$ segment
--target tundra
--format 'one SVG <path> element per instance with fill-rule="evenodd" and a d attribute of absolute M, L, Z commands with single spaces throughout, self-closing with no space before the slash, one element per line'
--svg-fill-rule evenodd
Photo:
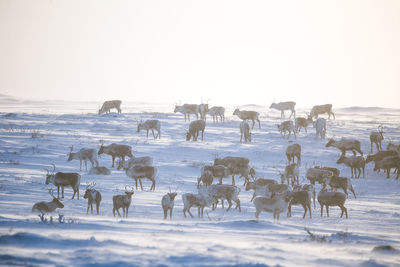
<path fill-rule="evenodd" d="M 49 194 L 53 197 L 52 201 L 48 202 L 43 201 L 41 202 L 35 203 L 32 208 L 32 212 L 40 212 L 41 214 L 53 212 L 54 211 L 58 208 L 64 208 L 64 206 L 61 201 L 54 197 L 52 190 L 49 190 Z"/>
<path fill-rule="evenodd" d="M 77 192 L 77 198 L 79 201 L 79 189 L 81 177 L 82 176 L 78 173 L 68 173 L 58 172 L 54 174 L 55 169 L 55 165 L 53 163 L 53 169 L 51 174 L 46 168 L 47 173 L 46 176 L 46 184 L 53 184 L 57 187 L 58 199 L 59 197 L 59 192 L 60 186 L 62 189 L 62 198 L 64 198 L 64 187 L 67 186 L 71 186 L 74 192 L 72 198 L 73 200 Z"/>
<path fill-rule="evenodd" d="M 190 120 L 190 114 L 195 114 L 197 120 L 198 118 L 199 110 L 199 106 L 196 104 L 185 104 L 181 106 L 176 105 L 174 111 L 174 113 L 180 112 L 180 113 L 184 114 L 185 123 L 186 121 L 187 117 L 189 122 Z"/>
<path fill-rule="evenodd" d="M 123 210 L 123 217 L 128 217 L 128 210 L 131 204 L 132 196 L 134 194 L 133 190 L 129 191 L 128 191 L 125 186 L 125 195 L 115 195 L 112 197 L 113 203 L 113 214 L 115 218 L 115 212 L 116 210 L 118 214 L 120 218 L 121 216 L 119 210 L 121 207 Z"/>
<path fill-rule="evenodd" d="M 257 121 L 259 125 L 259 129 L 260 127 L 259 113 L 255 111 L 248 111 L 244 110 L 240 111 L 237 107 L 233 113 L 233 115 L 237 115 L 240 119 L 244 121 L 247 120 L 252 120 L 252 130 L 254 127 L 255 121 Z"/>
<path fill-rule="evenodd" d="M 73 160 L 80 160 L 80 172 L 82 169 L 82 161 L 86 162 L 85 163 L 85 168 L 87 172 L 87 161 L 88 159 L 91 163 L 93 168 L 95 162 L 97 167 L 99 163 L 98 164 L 97 155 L 95 149 L 87 149 L 83 148 L 81 149 L 77 152 L 73 153 L 73 146 L 71 146 L 70 149 L 69 157 L 68 158 L 68 162 L 72 161 Z"/>
<path fill-rule="evenodd" d="M 153 135 L 154 140 L 155 139 L 159 138 L 160 140 L 161 128 L 161 124 L 159 120 L 146 120 L 144 123 L 140 122 L 139 124 L 138 122 L 137 131 L 139 134 L 140 130 L 146 130 L 146 137 L 148 138 L 149 131 L 151 130 Z M 157 136 L 155 136 L 154 131 L 155 129 L 157 132 Z"/>
<path fill-rule="evenodd" d="M 355 175 L 357 179 L 358 178 L 359 178 L 361 174 L 361 171 L 362 169 L 363 177 L 365 177 L 364 172 L 365 174 L 365 161 L 363 157 L 364 156 L 356 156 L 354 155 L 350 157 L 346 157 L 346 156 L 342 154 L 340 158 L 338 159 L 336 163 L 339 164 L 341 164 L 342 163 L 351 168 L 351 175 L 352 179 Z M 359 173 L 357 174 L 357 169 Z M 353 177 L 353 173 L 354 171 L 354 175 Z"/>
<path fill-rule="evenodd" d="M 101 143 L 100 150 L 99 148 L 98 155 L 104 154 L 102 153 L 107 154 L 112 156 L 112 167 L 114 167 L 115 159 L 117 157 L 121 158 L 123 162 L 124 160 L 125 162 L 125 157 L 127 156 L 131 158 L 133 157 L 131 149 L 131 146 L 127 145 L 124 145 L 113 143 L 105 147 L 103 143 Z"/>
<path fill-rule="evenodd" d="M 284 118 L 284 111 L 286 110 L 290 110 L 291 112 L 289 119 L 293 116 L 293 117 L 297 117 L 296 116 L 295 108 L 296 102 L 290 101 L 286 102 L 273 103 L 271 104 L 270 109 L 272 108 L 277 110 L 281 111 L 281 118 Z"/>
<path fill-rule="evenodd" d="M 316 105 L 312 107 L 310 114 L 311 118 L 315 118 L 314 117 L 317 119 L 320 114 L 328 113 L 328 119 L 330 119 L 330 116 L 333 115 L 334 120 L 335 118 L 335 116 L 333 112 L 332 111 L 332 104 L 327 104 L 323 105 Z"/>
<path fill-rule="evenodd" d="M 284 138 L 286 136 L 286 132 L 288 132 L 288 134 L 287 138 L 288 140 L 292 132 L 296 140 L 296 131 L 294 125 L 292 121 L 285 121 L 278 125 L 277 126 L 278 130 L 280 133 L 282 138 Z"/>
<path fill-rule="evenodd" d="M 109 101 L 105 101 L 102 106 L 100 110 L 98 112 L 99 115 L 103 113 L 110 113 L 110 110 L 113 108 L 117 109 L 118 113 L 121 113 L 121 109 L 120 107 L 122 102 L 120 101 L 122 100 L 113 100 Z"/>
<path fill-rule="evenodd" d="M 205 128 L 205 121 L 201 120 L 197 120 L 190 123 L 188 132 L 186 134 L 186 141 L 190 141 L 191 138 L 193 138 L 193 141 L 197 141 L 200 130 L 201 132 L 201 140 L 203 141 L 204 134 Z"/>
<path fill-rule="evenodd" d="M 208 114 L 213 117 L 213 121 L 214 123 L 217 122 L 218 124 L 218 116 L 220 117 L 220 121 L 223 122 L 225 121 L 224 112 L 225 114 L 225 108 L 224 108 L 220 106 L 213 106 L 207 111 L 207 115 Z"/>
<path fill-rule="evenodd" d="M 251 142 L 251 133 L 249 124 L 245 121 L 242 121 L 240 124 L 240 132 L 241 136 L 240 138 L 240 142 L 242 142 L 242 138 L 244 137 L 244 142 Z"/>
<path fill-rule="evenodd" d="M 347 150 L 348 152 L 348 150 L 352 151 L 354 155 L 356 155 L 356 151 L 363 155 L 363 153 L 360 148 L 360 143 L 358 140 L 352 139 L 348 139 L 342 138 L 341 140 L 337 141 L 336 141 L 332 138 L 331 138 L 326 145 L 326 147 L 335 147 L 341 151 L 344 156 Z"/>

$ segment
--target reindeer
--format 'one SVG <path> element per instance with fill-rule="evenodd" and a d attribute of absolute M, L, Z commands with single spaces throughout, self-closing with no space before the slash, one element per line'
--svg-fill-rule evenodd
<path fill-rule="evenodd" d="M 241 176 L 245 178 L 245 184 L 249 182 L 249 175 L 253 178 L 255 174 L 255 170 L 251 167 L 249 165 L 249 159 L 242 157 L 234 157 L 228 156 L 224 158 L 216 158 L 214 161 L 214 165 L 223 165 L 227 167 L 229 171 L 232 176 L 232 185 L 235 185 L 235 181 L 234 177 L 236 174 L 240 174 Z"/>
<path fill-rule="evenodd" d="M 293 144 L 288 146 L 287 146 L 286 150 L 286 154 L 288 161 L 289 165 L 292 161 L 294 163 L 295 156 L 297 159 L 297 165 L 300 165 L 301 163 L 301 145 L 299 144 Z"/>
<path fill-rule="evenodd" d="M 374 131 L 370 133 L 371 152 L 372 154 L 373 152 L 373 143 L 375 143 L 377 151 L 383 150 L 382 149 L 382 140 L 384 139 L 383 134 L 383 129 L 382 125 L 379 125 L 378 127 L 378 131 Z"/>
<path fill-rule="evenodd" d="M 361 171 L 362 169 L 363 177 L 365 177 L 364 172 L 365 174 L 365 161 L 363 157 L 364 156 L 356 156 L 354 155 L 350 157 L 346 157 L 346 156 L 342 154 L 340 158 L 338 159 L 336 163 L 339 164 L 341 164 L 342 163 L 351 168 L 351 176 L 353 179 L 353 173 L 354 171 L 354 176 L 356 176 L 356 178 L 359 178 L 361 174 Z M 359 173 L 357 174 L 357 169 Z"/>
<path fill-rule="evenodd" d="M 110 110 L 113 108 L 117 109 L 118 113 L 121 113 L 121 109 L 120 106 L 122 102 L 120 101 L 122 100 L 113 100 L 109 101 L 105 101 L 102 106 L 100 110 L 98 112 L 99 115 L 103 113 L 110 113 Z"/>
<path fill-rule="evenodd" d="M 286 110 L 290 110 L 291 112 L 289 119 L 293 116 L 293 117 L 297 117 L 296 116 L 295 108 L 296 102 L 290 101 L 286 102 L 273 103 L 271 104 L 270 109 L 273 108 L 277 110 L 281 111 L 281 118 L 284 118 L 284 111 Z"/>
<path fill-rule="evenodd" d="M 240 142 L 242 142 L 242 138 L 244 137 L 244 142 L 251 142 L 251 138 L 252 134 L 251 133 L 249 124 L 245 121 L 242 121 L 240 124 L 240 131 L 241 135 Z"/>
<path fill-rule="evenodd" d="M 47 171 L 46 178 L 46 184 L 50 184 L 50 183 L 54 184 L 57 188 L 58 197 L 59 199 L 59 192 L 60 186 L 62 189 L 62 198 L 64 198 L 64 187 L 67 186 L 71 186 L 74 192 L 72 199 L 74 199 L 76 192 L 77 194 L 77 198 L 79 201 L 79 189 L 81 177 L 82 176 L 78 173 L 69 173 L 57 172 L 55 175 L 54 172 L 56 167 L 53 163 L 53 169 L 51 173 L 50 174 L 49 170 L 45 169 Z"/>
<path fill-rule="evenodd" d="M 196 118 L 196 120 L 198 120 L 199 108 L 200 107 L 196 104 L 185 104 L 181 106 L 176 105 L 174 111 L 174 113 L 180 112 L 180 113 L 184 114 L 185 122 L 187 117 L 189 122 L 190 120 L 190 114 L 195 114 Z"/>
<path fill-rule="evenodd" d="M 294 186 L 294 184 L 299 184 L 299 169 L 297 164 L 293 163 L 286 166 L 285 167 L 284 173 L 280 173 L 281 180 L 281 184 L 284 184 L 286 179 L 288 185 Z"/>
<path fill-rule="evenodd" d="M 240 111 L 237 107 L 232 115 L 236 115 L 242 120 L 252 120 L 252 130 L 254 127 L 255 121 L 257 121 L 259 125 L 259 129 L 260 127 L 259 113 L 255 111 L 248 111 L 244 110 Z"/>
<path fill-rule="evenodd" d="M 328 119 L 330 119 L 330 116 L 333 115 L 334 120 L 335 118 L 335 116 L 333 112 L 332 111 L 332 104 L 327 104 L 323 105 L 315 105 L 311 110 L 310 114 L 311 118 L 315 117 L 317 119 L 320 114 L 326 113 L 329 115 Z"/>
<path fill-rule="evenodd" d="M 93 183 L 91 184 L 87 184 L 86 190 L 84 195 L 84 199 L 88 199 L 87 213 L 88 215 L 89 207 L 91 208 L 91 214 L 93 214 L 93 203 L 97 204 L 96 205 L 97 216 L 99 213 L 100 203 L 102 199 L 101 193 L 93 187 L 97 184 L 95 183 Z"/>
<path fill-rule="evenodd" d="M 49 202 L 42 201 L 42 202 L 35 203 L 32 208 L 32 212 L 40 212 L 43 216 L 44 214 L 45 213 L 49 213 L 54 211 L 58 208 L 64 208 L 64 206 L 62 202 L 56 198 L 54 197 L 52 189 L 49 189 L 49 193 L 53 199 Z"/>
<path fill-rule="evenodd" d="M 342 155 L 346 155 L 345 154 L 347 150 L 351 150 L 352 151 L 354 155 L 356 155 L 356 151 L 363 155 L 363 153 L 360 148 L 360 141 L 353 139 L 348 139 L 342 138 L 341 140 L 337 141 L 336 141 L 332 138 L 331 138 L 326 145 L 326 147 L 335 147 L 342 151 Z"/>
<path fill-rule="evenodd" d="M 218 115 L 220 118 L 221 122 L 224 122 L 225 120 L 224 114 L 226 109 L 220 106 L 213 106 L 207 111 L 207 115 L 208 114 L 213 117 L 213 121 L 214 123 L 217 122 L 218 124 Z"/>
<path fill-rule="evenodd" d="M 284 138 L 286 136 L 286 132 L 288 132 L 288 136 L 287 138 L 288 140 L 292 131 L 296 140 L 296 131 L 292 121 L 285 121 L 278 125 L 277 126 L 277 127 L 280 133 L 282 138 Z"/>
<path fill-rule="evenodd" d="M 153 135 L 154 139 L 157 139 L 157 137 L 160 139 L 160 135 L 161 131 L 160 129 L 161 125 L 159 120 L 146 120 L 144 123 L 140 122 L 139 124 L 138 122 L 137 131 L 139 134 L 140 130 L 146 130 L 147 133 L 146 136 L 148 139 L 149 130 L 151 130 Z M 157 135 L 156 137 L 154 133 L 154 129 L 155 130 L 157 131 Z"/>
<path fill-rule="evenodd" d="M 206 115 L 208 111 L 208 104 L 200 104 L 199 107 L 200 118 L 205 121 L 206 121 Z"/>
<path fill-rule="evenodd" d="M 82 169 L 82 163 L 83 159 L 85 163 L 85 168 L 87 172 L 87 160 L 91 161 L 92 167 L 94 167 L 94 163 L 96 163 L 96 168 L 99 164 L 97 159 L 97 155 L 95 149 L 87 149 L 83 148 L 78 151 L 80 152 L 77 152 L 73 153 L 73 146 L 71 146 L 70 149 L 69 157 L 68 158 L 68 162 L 69 162 L 73 160 L 80 160 L 80 172 Z"/>
<path fill-rule="evenodd" d="M 299 133 L 301 128 L 304 128 L 306 133 L 307 133 L 307 129 L 308 125 L 313 123 L 313 121 L 311 117 L 307 113 L 307 118 L 299 117 L 295 118 L 295 129 L 297 133 Z"/>
<path fill-rule="evenodd" d="M 325 139 L 326 131 L 326 120 L 323 118 L 318 118 L 313 124 L 313 125 L 316 130 L 316 137 L 317 139 L 319 135 L 322 138 L 320 139 Z"/>
<path fill-rule="evenodd" d="M 188 132 L 186 134 L 186 140 L 189 141 L 190 141 L 191 138 L 193 138 L 193 141 L 197 141 L 200 130 L 202 134 L 201 137 L 202 142 L 203 140 L 203 139 L 205 128 L 205 121 L 203 120 L 197 120 L 190 123 Z"/>
<path fill-rule="evenodd" d="M 131 146 L 118 144 L 113 143 L 110 145 L 106 146 L 105 147 L 103 142 L 101 142 L 101 144 L 100 148 L 98 152 L 98 155 L 105 154 L 107 154 L 112 156 L 112 167 L 114 167 L 115 159 L 117 157 L 122 158 L 122 161 L 125 161 L 125 156 L 127 156 L 131 158 L 133 157 L 131 149 Z"/>
<path fill-rule="evenodd" d="M 127 176 L 135 180 L 136 184 L 136 191 L 138 183 L 137 182 L 139 179 L 141 190 L 143 190 L 142 181 L 140 181 L 144 178 L 145 178 L 152 182 L 152 184 L 150 188 L 150 190 L 155 190 L 155 183 L 156 185 L 155 177 L 157 170 L 154 166 L 136 165 L 135 165 L 130 168 L 124 168 Z"/>
<path fill-rule="evenodd" d="M 161 202 L 164 213 L 164 220 L 168 219 L 167 218 L 168 209 L 170 212 L 170 220 L 172 220 L 172 212 L 174 205 L 174 200 L 177 194 L 175 190 L 175 192 L 171 192 L 171 190 L 169 187 L 169 192 L 165 195 L 162 197 L 162 201 Z"/>
<path fill-rule="evenodd" d="M 125 195 L 115 195 L 112 197 L 113 203 L 113 214 L 115 218 L 115 212 L 116 210 L 120 218 L 121 216 L 118 209 L 122 208 L 123 210 L 123 217 L 128 217 L 128 210 L 131 204 L 132 196 L 134 194 L 133 190 L 129 191 L 128 190 L 126 185 L 125 190 Z"/>

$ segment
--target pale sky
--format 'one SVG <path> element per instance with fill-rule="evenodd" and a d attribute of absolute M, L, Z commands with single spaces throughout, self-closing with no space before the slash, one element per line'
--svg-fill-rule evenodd
<path fill-rule="evenodd" d="M 117 99 L 133 101 L 198 103 L 208 100 L 211 105 L 229 105 L 254 104 L 269 105 L 273 101 L 296 101 L 298 107 L 307 107 L 317 104 L 333 103 L 334 107 L 353 106 L 376 106 L 400 108 L 400 1 L 376 0 L 346 1 L 231 1 L 206 0 L 198 1 L 150 1 L 50 0 L 44 1 L 0 0 L 0 93 L 25 98 L 42 99 L 89 100 L 99 101 Z"/>

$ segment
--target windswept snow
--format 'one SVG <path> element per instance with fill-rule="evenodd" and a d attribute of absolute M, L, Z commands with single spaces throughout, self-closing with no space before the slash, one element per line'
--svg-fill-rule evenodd
<path fill-rule="evenodd" d="M 293 206 L 291 219 L 281 213 L 280 223 L 274 224 L 271 214 L 262 212 L 258 221 L 254 217 L 255 207 L 250 201 L 253 192 L 244 191 L 243 178 L 236 178 L 237 185 L 241 188 L 240 196 L 242 212 L 232 209 L 228 212 L 219 207 L 214 211 L 207 207 L 204 219 L 183 217 L 181 194 L 188 192 L 197 193 L 196 183 L 202 166 L 213 163 L 214 157 L 233 156 L 248 157 L 258 176 L 277 180 L 287 161 L 284 152 L 288 144 L 296 142 L 302 145 L 302 164 L 300 168 L 300 180 L 305 183 L 304 175 L 308 167 L 316 165 L 332 166 L 340 169 L 343 176 L 350 177 L 350 168 L 335 163 L 341 153 L 338 149 L 324 147 L 329 138 L 355 138 L 361 141 L 361 148 L 366 155 L 370 152 L 369 133 L 383 123 L 385 138 L 383 144 L 385 148 L 389 140 L 400 144 L 400 110 L 358 107 L 334 109 L 336 120 L 327 120 L 327 140 L 315 139 L 315 130 L 310 125 L 307 135 L 303 130 L 296 139 L 282 139 L 276 125 L 281 122 L 279 111 L 270 110 L 267 106 L 247 105 L 239 108 L 260 111 L 261 129 L 254 127 L 251 143 L 240 143 L 239 119 L 231 114 L 235 107 L 226 107 L 226 123 L 212 124 L 212 117 L 208 118 L 203 142 L 185 142 L 185 134 L 189 124 L 180 113 L 173 114 L 173 105 L 142 103 L 122 103 L 122 114 L 96 115 L 100 104 L 95 102 L 25 101 L 0 95 L 0 265 L 54 265 L 77 266 L 88 265 L 121 266 L 341 266 L 398 266 L 400 259 L 400 180 L 384 178 L 386 174 L 373 172 L 373 162 L 366 166 L 365 178 L 351 179 L 358 199 L 350 194 L 346 204 L 350 219 L 339 218 L 340 208 L 330 208 L 330 217 L 320 217 L 320 206 L 312 210 L 313 219 L 302 219 L 303 209 L 299 206 Z M 48 222 L 42 222 L 36 213 L 30 212 L 35 202 L 51 200 L 47 189 L 55 187 L 45 184 L 45 168 L 50 169 L 53 162 L 57 171 L 79 172 L 79 161 L 66 162 L 69 148 L 73 144 L 75 152 L 82 147 L 99 149 L 101 139 L 106 145 L 114 142 L 132 146 L 134 156 L 152 156 L 157 170 L 156 191 L 149 191 L 151 183 L 143 179 L 144 191 L 135 190 L 128 218 L 114 218 L 112 214 L 112 195 L 123 193 L 125 186 L 134 186 L 134 181 L 126 176 L 124 171 L 111 168 L 111 156 L 99 155 L 99 164 L 111 169 L 111 175 L 89 175 L 83 166 L 79 200 L 71 199 L 73 191 L 70 187 L 65 188 L 64 208 L 46 216 Z M 86 214 L 87 201 L 83 199 L 86 182 L 95 182 L 103 197 L 99 216 Z M 161 121 L 161 140 L 154 140 L 151 134 L 147 140 L 145 132 L 136 133 L 137 123 L 140 119 L 157 119 Z M 170 190 L 178 190 L 172 221 L 162 219 L 161 197 Z M 373 252 L 374 246 L 391 245 L 395 250 Z M 324 241 L 319 242 L 311 239 L 305 228 Z M 298 117 L 310 109 L 297 110 Z M 58 213 L 64 215 L 62 223 L 58 221 Z M 226 178 L 223 183 L 230 183 L 232 179 Z M 197 216 L 197 210 L 192 207 L 192 213 Z M 49 222 L 51 215 L 54 223 Z"/>

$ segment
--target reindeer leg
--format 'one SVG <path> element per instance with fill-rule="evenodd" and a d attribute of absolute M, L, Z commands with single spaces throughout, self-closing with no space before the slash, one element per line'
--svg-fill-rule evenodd
<path fill-rule="evenodd" d="M 141 185 L 141 190 L 143 191 L 142 181 L 143 180 L 139 179 L 140 187 Z"/>
<path fill-rule="evenodd" d="M 235 182 L 234 175 L 232 175 L 232 185 L 235 185 Z"/>
<path fill-rule="evenodd" d="M 89 204 L 87 207 L 87 213 L 88 215 L 89 208 Z"/>

